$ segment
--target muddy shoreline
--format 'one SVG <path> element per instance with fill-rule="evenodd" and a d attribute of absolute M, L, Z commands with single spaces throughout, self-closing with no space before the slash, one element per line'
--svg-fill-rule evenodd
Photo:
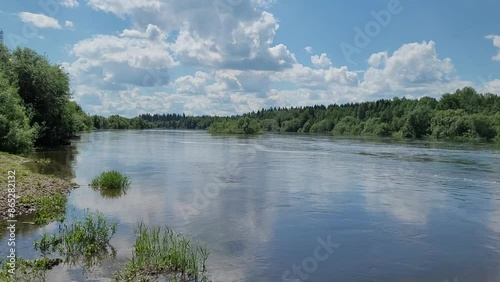
<path fill-rule="evenodd" d="M 9 199 L 13 199 L 13 195 L 9 195 L 9 189 L 15 184 L 15 217 L 25 215 L 32 214 L 36 212 L 38 208 L 37 204 L 31 202 L 23 201 L 23 199 L 30 198 L 45 198 L 60 194 L 67 196 L 72 190 L 78 186 L 70 181 L 51 175 L 40 174 L 31 170 L 27 165 L 30 162 L 35 162 L 27 158 L 0 152 L 0 185 L 3 187 L 0 190 L 0 219 L 5 219 L 10 218 L 9 208 Z"/>

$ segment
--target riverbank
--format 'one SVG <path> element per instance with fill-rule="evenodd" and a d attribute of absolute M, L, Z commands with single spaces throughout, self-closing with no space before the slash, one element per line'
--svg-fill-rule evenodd
<path fill-rule="evenodd" d="M 54 200 L 61 204 L 61 199 L 70 193 L 72 189 L 77 187 L 77 185 L 67 180 L 50 175 L 46 175 L 34 172 L 25 165 L 34 160 L 2 152 L 0 152 L 0 184 L 3 189 L 0 189 L 0 218 L 5 219 L 9 217 L 9 201 L 12 197 L 7 189 L 8 183 L 15 183 L 15 216 L 34 214 L 40 211 L 46 214 L 40 215 L 45 218 L 50 217 L 51 210 L 46 210 L 44 206 L 53 206 Z"/>

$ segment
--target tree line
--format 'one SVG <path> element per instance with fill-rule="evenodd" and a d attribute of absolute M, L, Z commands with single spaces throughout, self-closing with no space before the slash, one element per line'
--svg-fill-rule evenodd
<path fill-rule="evenodd" d="M 500 140 L 500 96 L 493 94 L 480 94 L 469 86 L 451 93 L 446 93 L 439 99 L 428 97 L 417 99 L 397 98 L 357 103 L 322 105 L 299 107 L 263 109 L 242 115 L 229 117 L 191 116 L 170 114 L 140 115 L 143 119 L 154 124 L 154 127 L 161 128 L 207 129 L 212 133 L 245 134 L 253 134 L 263 132 L 286 132 L 313 133 L 356 136 L 358 135 L 385 136 L 404 138 L 467 139 Z"/>
<path fill-rule="evenodd" d="M 78 132 L 99 129 L 142 129 L 155 128 L 207 130 L 211 133 L 242 134 L 254 134 L 264 132 L 286 132 L 315 133 L 339 135 L 360 135 L 389 136 L 407 138 L 464 139 L 500 140 L 500 96 L 493 94 L 480 94 L 469 86 L 444 95 L 439 99 L 428 97 L 417 99 L 396 98 L 358 103 L 320 105 L 301 107 L 263 109 L 246 114 L 227 117 L 211 116 L 187 116 L 183 114 L 145 114 L 132 118 L 127 118 L 116 115 L 109 116 L 89 115 L 72 99 L 68 76 L 59 65 L 51 64 L 47 58 L 28 48 L 11 50 L 0 44 L 0 151 L 19 153 L 29 151 L 36 147 L 47 147 L 60 145 L 65 139 L 70 138 Z"/>

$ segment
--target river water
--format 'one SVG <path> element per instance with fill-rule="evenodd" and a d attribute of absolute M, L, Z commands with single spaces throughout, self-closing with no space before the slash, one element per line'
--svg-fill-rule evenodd
<path fill-rule="evenodd" d="M 132 130 L 85 133 L 71 148 L 42 154 L 46 158 L 53 158 L 52 164 L 43 170 L 72 178 L 82 186 L 70 195 L 68 202 L 68 218 L 79 215 L 86 209 L 102 211 L 109 219 L 118 221 L 118 231 L 111 243 L 117 249 L 117 260 L 107 262 L 90 273 L 82 273 L 82 269 L 58 267 L 49 274 L 53 281 L 105 281 L 130 258 L 135 226 L 141 221 L 149 225 L 166 225 L 202 243 L 212 251 L 207 266 L 212 279 L 219 281 L 500 281 L 500 151 L 487 144 L 381 140 L 341 139 L 325 136 L 267 134 L 249 138 L 210 135 L 202 131 Z M 119 170 L 131 178 L 132 186 L 125 196 L 117 198 L 104 197 L 86 186 L 103 170 Z M 28 257 L 33 254 L 32 241 L 45 231 L 57 231 L 57 224 L 53 223 L 42 229 L 22 228 L 18 237 L 18 255 Z"/>

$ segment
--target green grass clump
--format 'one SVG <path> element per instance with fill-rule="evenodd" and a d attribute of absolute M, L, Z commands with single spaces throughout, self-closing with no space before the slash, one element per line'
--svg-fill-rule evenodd
<path fill-rule="evenodd" d="M 33 260 L 28 260 L 18 257 L 16 259 L 14 273 L 9 272 L 10 268 L 7 261 L 0 258 L 0 281 L 46 281 L 46 275 L 47 271 L 62 263 L 74 265 L 78 262 L 82 262 L 81 266 L 85 270 L 97 265 L 106 258 L 110 257 L 110 252 L 114 256 L 116 252 L 109 242 L 116 232 L 117 226 L 116 222 L 112 223 L 108 222 L 102 213 L 98 212 L 90 213 L 86 211 L 83 220 L 76 220 L 70 224 L 60 225 L 58 234 L 52 234 L 44 233 L 40 239 L 34 241 L 34 249 L 41 252 L 41 257 Z"/>
<path fill-rule="evenodd" d="M 85 217 L 81 220 L 77 220 L 70 224 L 64 224 L 59 227 L 59 233 L 51 235 L 43 234 L 41 239 L 34 242 L 35 250 L 40 250 L 44 258 L 51 254 L 56 253 L 64 257 L 64 262 L 71 264 L 75 264 L 82 259 L 83 266 L 89 268 L 96 265 L 110 254 L 110 249 L 112 254 L 115 252 L 113 248 L 109 243 L 112 237 L 116 233 L 117 227 L 117 222 L 111 223 L 107 221 L 103 214 L 99 212 L 90 213 L 86 212 Z"/>
<path fill-rule="evenodd" d="M 63 253 L 67 256 L 81 256 L 79 255 L 90 256 L 96 255 L 108 248 L 110 240 L 117 230 L 117 223 L 108 223 L 103 214 L 99 212 L 95 212 L 93 213 L 86 213 L 86 214 L 83 220 L 79 220 L 69 225 L 65 224 L 60 227 L 60 232 L 59 236 L 62 246 Z"/>
<path fill-rule="evenodd" d="M 131 182 L 128 177 L 124 175 L 117 171 L 112 170 L 112 171 L 103 172 L 98 176 L 93 179 L 90 185 L 92 188 L 99 189 L 111 190 L 126 189 L 130 187 Z"/>
<path fill-rule="evenodd" d="M 33 204 L 36 208 L 34 217 L 34 221 L 35 225 L 42 226 L 47 224 L 53 221 L 63 221 L 66 210 L 66 206 L 67 200 L 66 196 L 59 194 L 55 194 L 47 197 L 35 197 L 27 196 L 21 198 L 21 203 L 29 204 Z"/>
<path fill-rule="evenodd" d="M 209 281 L 206 275 L 206 268 L 205 264 L 210 252 L 206 248 L 193 243 L 191 240 L 182 235 L 174 233 L 171 229 L 167 228 L 154 227 L 150 228 L 141 223 L 136 231 L 137 235 L 134 247 L 133 256 L 124 269 L 115 274 L 115 281 L 148 281 L 153 278 L 161 275 L 172 278 L 176 281 Z"/>

